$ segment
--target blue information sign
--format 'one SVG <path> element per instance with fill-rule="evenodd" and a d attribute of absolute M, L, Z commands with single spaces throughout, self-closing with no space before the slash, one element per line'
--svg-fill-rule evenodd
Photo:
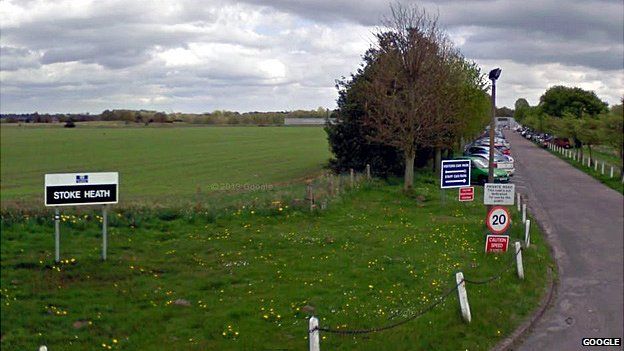
<path fill-rule="evenodd" d="M 441 170 L 441 189 L 454 188 L 458 188 L 468 186 L 470 185 L 470 160 L 443 160 Z"/>

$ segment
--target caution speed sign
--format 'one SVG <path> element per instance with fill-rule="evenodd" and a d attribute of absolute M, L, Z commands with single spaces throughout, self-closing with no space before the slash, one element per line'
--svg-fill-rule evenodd
<path fill-rule="evenodd" d="M 508 229 L 510 225 L 511 220 L 509 212 L 505 207 L 499 206 L 495 206 L 490 209 L 487 215 L 486 223 L 488 228 L 492 234 L 501 234 L 505 233 Z"/>

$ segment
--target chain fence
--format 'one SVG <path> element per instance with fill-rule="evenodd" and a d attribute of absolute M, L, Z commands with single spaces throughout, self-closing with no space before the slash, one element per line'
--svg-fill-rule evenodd
<path fill-rule="evenodd" d="M 451 287 L 443 294 L 434 300 L 434 302 L 410 316 L 400 321 L 378 327 L 359 329 L 343 329 L 318 326 L 308 331 L 311 333 L 317 331 L 335 334 L 348 335 L 366 334 L 379 332 L 395 328 L 407 323 L 418 318 L 432 310 L 443 302 L 464 283 L 479 285 L 486 284 L 499 279 L 506 273 L 514 268 L 516 257 L 525 249 L 521 248 L 518 251 L 514 250 L 514 253 L 511 257 L 511 262 L 502 269 L 495 275 L 481 280 L 463 279 Z"/>

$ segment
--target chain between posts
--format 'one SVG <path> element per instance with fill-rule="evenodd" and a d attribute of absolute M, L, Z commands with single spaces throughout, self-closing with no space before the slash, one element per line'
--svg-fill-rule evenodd
<path fill-rule="evenodd" d="M 419 317 L 432 310 L 449 297 L 464 282 L 472 284 L 486 284 L 490 282 L 501 278 L 503 274 L 507 272 L 513 268 L 514 260 L 518 254 L 524 250 L 522 247 L 521 249 L 512 255 L 512 264 L 500 271 L 500 273 L 494 276 L 481 280 L 472 280 L 464 278 L 459 283 L 455 284 L 441 296 L 436 299 L 436 301 L 413 315 L 400 321 L 385 326 L 363 329 L 338 329 L 326 327 L 316 327 L 308 332 L 318 331 L 336 334 L 348 335 L 367 334 L 389 330 L 407 323 Z"/>

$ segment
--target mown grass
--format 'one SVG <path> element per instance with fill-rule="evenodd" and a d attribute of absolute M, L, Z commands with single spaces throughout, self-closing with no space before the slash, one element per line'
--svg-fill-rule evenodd
<path fill-rule="evenodd" d="M 587 166 L 587 157 L 584 163 L 580 161 L 574 160 L 557 151 L 546 148 L 550 152 L 574 167 L 584 172 L 607 186 L 623 194 L 624 194 L 624 184 L 620 175 L 620 170 L 615 163 L 614 176 L 610 178 L 610 165 L 605 164 L 605 173 L 602 175 L 602 164 L 600 160 L 597 171 L 592 160 L 592 167 Z M 586 157 L 590 154 L 586 151 Z"/>
<path fill-rule="evenodd" d="M 363 328 L 388 324 L 417 312 L 454 284 L 454 272 L 462 270 L 468 279 L 486 278 L 509 266 L 512 255 L 484 255 L 484 209 L 480 187 L 474 203 L 458 203 L 455 191 L 449 191 L 443 200 L 431 175 L 418 177 L 414 194 L 405 196 L 398 184 L 364 184 L 329 203 L 326 210 L 312 213 L 277 201 L 267 206 L 241 206 L 212 213 L 161 210 L 157 212 L 113 211 L 110 222 L 109 261 L 100 262 L 100 224 L 96 213 L 65 216 L 62 226 L 62 265 L 53 264 L 53 224 L 50 217 L 3 217 L 1 243 L 2 350 L 27 350 L 45 344 L 52 350 L 124 349 L 129 350 L 235 350 L 262 349 L 305 350 L 307 346 L 307 319 L 312 313 L 320 318 L 322 327 Z M 449 350 L 487 350 L 512 330 L 536 307 L 545 290 L 548 267 L 553 264 L 540 232 L 534 227 L 531 247 L 524 252 L 526 280 L 519 280 L 512 269 L 488 285 L 467 285 L 474 321 L 468 325 L 461 321 L 456 294 L 427 314 L 400 327 L 377 334 L 350 336 L 322 334 L 322 349 L 341 350 L 402 350 L 406 349 Z M 512 242 L 523 236 L 518 214 L 513 210 Z M 190 307 L 173 304 L 179 298 L 190 302 Z"/>
<path fill-rule="evenodd" d="M 173 201 L 187 201 L 223 190 L 288 182 L 319 172 L 330 156 L 323 128 L 299 127 L 216 127 L 128 128 L 78 127 L 73 129 L 57 128 L 34 128 L 1 125 L 0 146 L 2 154 L 0 168 L 0 185 L 3 207 L 14 205 L 25 207 L 40 206 L 43 202 L 43 174 L 60 172 L 116 171 L 120 172 L 120 201 L 125 204 L 144 203 L 169 205 Z"/>

